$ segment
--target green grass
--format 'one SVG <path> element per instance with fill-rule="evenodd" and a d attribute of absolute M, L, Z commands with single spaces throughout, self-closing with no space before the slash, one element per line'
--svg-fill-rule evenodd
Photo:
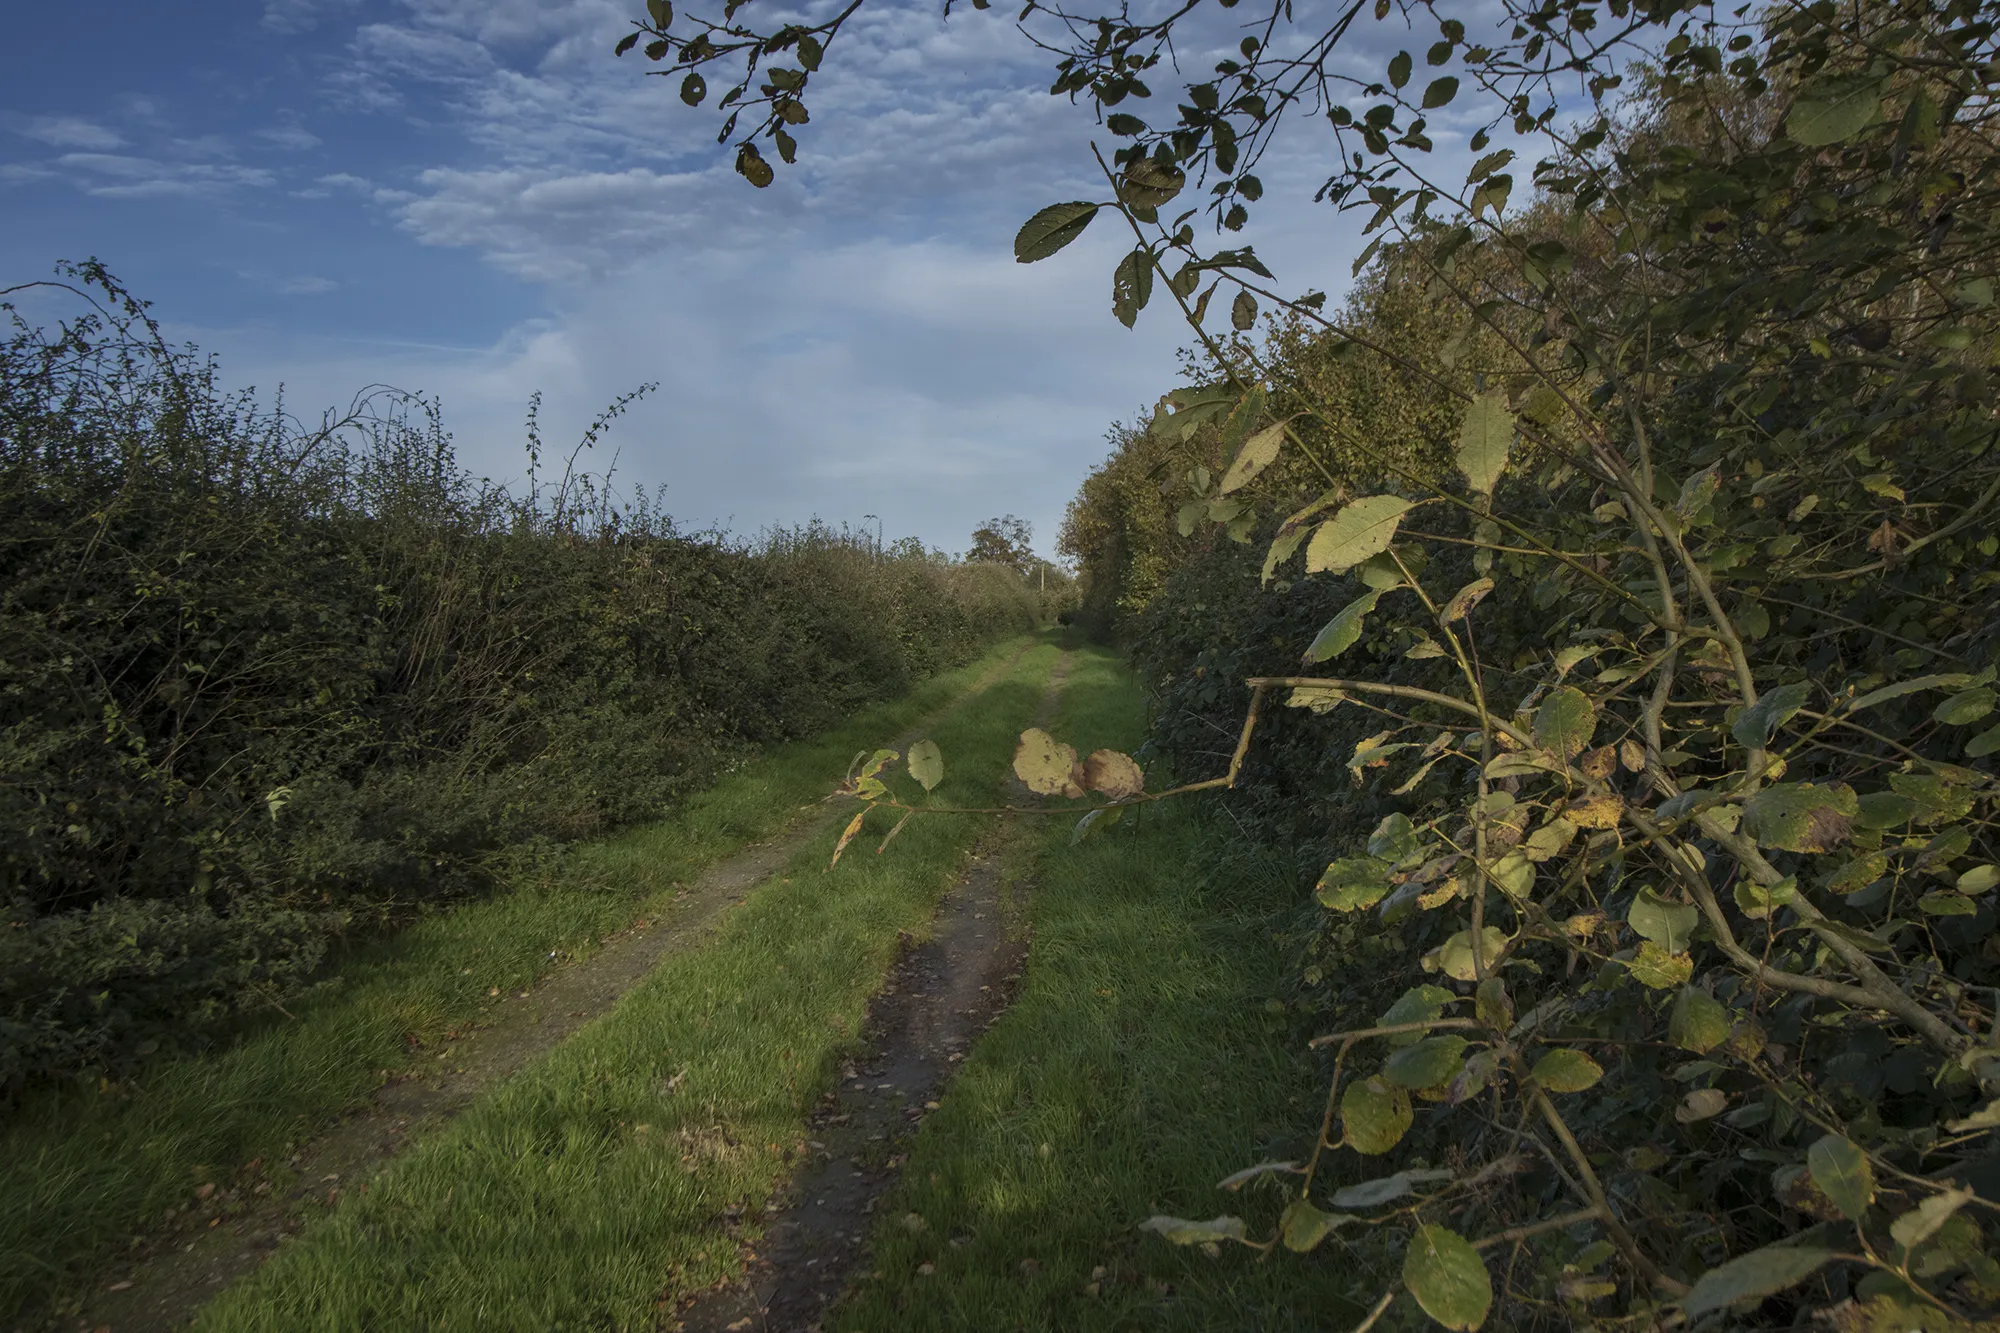
<path fill-rule="evenodd" d="M 1214 1188 L 1222 1176 L 1263 1159 L 1299 1157 L 1316 1127 L 1324 1088 L 1289 1021 L 1266 1010 L 1282 972 L 1271 932 L 1296 910 L 1295 889 L 1282 874 L 1210 885 L 1196 871 L 1204 838 L 1223 836 L 1212 819 L 1171 803 L 1071 850 L 1068 820 L 1045 834 L 1030 900 L 1034 938 L 1021 998 L 979 1044 L 917 1139 L 898 1194 L 886 1203 L 875 1239 L 875 1272 L 833 1324 L 843 1330 L 1319 1329 L 1351 1325 L 1361 1315 L 1332 1245 L 1308 1257 L 1228 1247 L 1215 1259 L 1133 1229 L 1152 1213 L 1202 1218 L 1237 1212 L 1267 1230 L 1282 1203 L 1276 1189 L 1252 1186 L 1240 1197 Z M 1138 689 L 1108 657 L 1080 656 L 1054 733 L 1079 749 L 1129 746 L 1145 732 Z"/>
<path fill-rule="evenodd" d="M 331 984 L 288 1007 L 296 1019 L 267 1024 L 222 1053 L 165 1062 L 131 1086 L 103 1095 L 70 1088 L 28 1102 L 0 1133 L 0 1322 L 34 1302 L 61 1298 L 81 1267 L 188 1196 L 202 1180 L 220 1179 L 253 1157 L 276 1160 L 330 1117 L 366 1099 L 388 1071 L 407 1065 L 406 1034 L 428 1041 L 478 1016 L 492 990 L 525 987 L 557 962 L 589 954 L 603 935 L 644 914 L 671 920 L 670 890 L 748 841 L 771 834 L 836 783 L 856 750 L 877 745 L 946 705 L 1023 645 L 1016 640 L 968 667 L 933 679 L 900 700 L 872 708 L 827 735 L 775 749 L 751 762 L 659 823 L 574 852 L 559 862 L 559 874 L 435 915 L 342 962 Z M 1045 672 L 1050 649 L 1033 652 Z"/>
<path fill-rule="evenodd" d="M 825 873 L 833 829 L 730 915 L 710 942 L 652 974 L 608 1013 L 391 1164 L 371 1185 L 203 1312 L 202 1330 L 525 1330 L 651 1328 L 679 1296 L 731 1274 L 740 1262 L 719 1225 L 729 1204 L 753 1216 L 803 1148 L 803 1119 L 856 1039 L 869 1000 L 895 955 L 899 929 L 921 934 L 984 820 L 915 819 L 889 854 L 877 857 L 866 834 L 833 874 Z M 1010 677 L 934 730 L 947 764 L 939 799 L 989 801 L 998 794 L 1016 736 L 1031 715 L 1055 653 L 1045 646 L 1026 655 Z"/>

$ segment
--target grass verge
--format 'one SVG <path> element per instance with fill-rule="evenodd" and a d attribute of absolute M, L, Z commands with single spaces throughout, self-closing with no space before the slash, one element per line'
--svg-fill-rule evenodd
<path fill-rule="evenodd" d="M 824 873 L 836 829 L 807 846 L 789 869 L 734 910 L 709 942 L 636 986 L 617 1007 L 390 1165 L 371 1185 L 207 1309 L 196 1326 L 205 1330 L 523 1330 L 652 1328 L 684 1296 L 739 1270 L 736 1228 L 749 1240 L 765 1200 L 803 1148 L 803 1119 L 858 1034 L 867 1004 L 897 952 L 899 931 L 922 932 L 982 821 L 942 818 L 912 821 L 889 856 L 872 854 L 883 827 L 857 841 L 834 874 Z M 949 766 L 939 800 L 992 800 L 1056 654 L 1044 646 L 1027 653 L 1008 678 L 934 730 Z"/>
<path fill-rule="evenodd" d="M 1240 1197 L 1214 1188 L 1225 1175 L 1263 1159 L 1300 1157 L 1317 1123 L 1325 1088 L 1287 1018 L 1270 1011 L 1282 968 L 1271 934 L 1296 912 L 1296 891 L 1283 874 L 1208 884 L 1197 872 L 1204 840 L 1224 835 L 1196 808 L 1172 802 L 1072 849 L 1069 820 L 1045 832 L 1030 902 L 1034 938 L 1020 998 L 979 1044 L 918 1137 L 897 1195 L 885 1204 L 874 1242 L 875 1275 L 851 1295 L 832 1327 L 860 1330 L 1320 1329 L 1350 1325 L 1361 1315 L 1331 1245 L 1308 1257 L 1231 1247 L 1212 1258 L 1134 1229 L 1153 1213 L 1203 1218 L 1234 1212 L 1266 1230 L 1281 1206 L 1276 1190 L 1250 1185 Z M 1084 753 L 1099 746 L 1127 747 L 1145 733 L 1142 703 L 1133 682 L 1106 654 L 1081 654 L 1073 665 L 1055 734 Z"/>
<path fill-rule="evenodd" d="M 858 749 L 874 746 L 944 707 L 1023 647 L 1017 640 L 890 703 L 871 708 L 830 733 L 759 756 L 658 823 L 565 854 L 550 874 L 485 900 L 439 913 L 345 959 L 325 986 L 289 1005 L 293 1018 L 261 1025 L 224 1052 L 164 1062 L 131 1084 L 95 1092 L 72 1088 L 45 1093 L 24 1104 L 0 1133 L 0 1323 L 44 1302 L 61 1312 L 91 1260 L 190 1198 L 191 1190 L 254 1159 L 276 1160 L 330 1118 L 357 1104 L 410 1059 L 407 1036 L 426 1042 L 477 1017 L 493 991 L 523 988 L 560 963 L 589 955 L 603 935 L 646 913 L 670 921 L 672 889 L 744 844 L 778 831 L 802 806 L 825 795 Z"/>

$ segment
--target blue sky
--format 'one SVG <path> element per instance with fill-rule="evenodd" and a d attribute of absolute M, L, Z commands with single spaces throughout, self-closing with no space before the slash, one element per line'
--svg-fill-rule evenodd
<path fill-rule="evenodd" d="M 689 111 L 643 59 L 609 55 L 639 0 L 213 0 L 177 5 L 34 5 L 11 17 L 0 110 L 0 286 L 44 276 L 57 259 L 98 256 L 154 306 L 173 334 L 218 354 L 230 383 L 285 389 L 291 408 L 311 416 L 377 381 L 439 395 L 467 467 L 503 480 L 523 471 L 521 420 L 531 391 L 545 394 L 544 436 L 558 446 L 620 392 L 654 379 L 662 390 L 616 425 L 593 462 L 618 454 L 619 481 L 665 487 L 665 506 L 691 527 L 882 519 L 887 531 L 958 551 L 979 519 L 1008 511 L 1029 519 L 1046 554 L 1076 483 L 1105 454 L 1104 431 L 1174 385 L 1181 329 L 1157 306 L 1130 332 L 1110 317 L 1109 272 L 1126 241 L 1107 217 L 1060 257 L 1029 267 L 1011 262 L 1011 235 L 1024 218 L 1050 201 L 1095 197 L 1088 114 L 1046 94 L 1049 67 L 997 9 L 940 19 L 936 4 L 872 3 L 830 51 L 797 168 L 760 193 L 732 174 L 709 111 Z M 1342 291 L 1357 243 L 1354 217 L 1311 205 L 1313 161 L 1274 161 L 1253 238 L 1290 288 Z"/>

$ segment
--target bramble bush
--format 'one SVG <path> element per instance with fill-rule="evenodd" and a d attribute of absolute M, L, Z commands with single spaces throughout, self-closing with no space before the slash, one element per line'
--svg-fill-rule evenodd
<path fill-rule="evenodd" d="M 47 1078 L 126 1071 L 162 1046 L 216 1038 L 226 1017 L 267 1008 L 312 979 L 331 945 L 491 887 L 558 844 L 651 817 L 758 746 L 813 732 L 1036 621 L 1035 596 L 1017 576 L 909 549 L 888 552 L 819 524 L 746 543 L 681 532 L 641 495 L 621 508 L 571 462 L 561 479 L 514 496 L 466 476 L 429 404 L 381 391 L 312 429 L 218 386 L 214 364 L 163 344 L 142 307 L 94 263 L 69 271 L 94 307 L 50 332 L 16 319 L 0 365 L 0 1096 Z M 592 443 L 630 400 L 620 400 L 584 437 Z"/>
<path fill-rule="evenodd" d="M 1340 1257 L 1379 1292 L 1364 1320 L 1479 1326 L 1956 1328 L 1992 1325 L 2000 1283 L 1990 1235 L 2000 1203 L 2000 840 L 1994 835 L 2000 470 L 1994 393 L 1999 6 L 1988 0 L 1826 0 L 1729 11 L 1680 1 L 1509 0 L 1480 22 L 1421 0 L 1357 0 L 1310 26 L 1282 3 L 1251 17 L 1230 49 L 1199 4 L 1091 15 L 1027 5 L 1017 20 L 1059 57 L 1054 93 L 1087 100 L 1120 145 L 1102 165 L 1109 199 L 1051 205 L 1021 228 L 1017 259 L 1045 259 L 1107 213 L 1135 238 L 1112 278 L 1113 313 L 1128 326 L 1162 292 L 1198 336 L 1205 370 L 1127 440 L 1138 465 L 1080 502 L 1087 607 L 1145 600 L 1102 591 L 1148 552 L 1157 614 L 1139 627 L 1142 658 L 1163 690 L 1162 745 L 1177 759 L 1228 752 L 1227 785 L 1266 783 L 1271 830 L 1334 818 L 1314 892 L 1325 921 L 1303 977 L 1338 1026 L 1313 1042 L 1330 1060 L 1327 1112 L 1305 1160 L 1256 1164 L 1221 1184 L 1236 1206 L 1211 1221 L 1151 1220 L 1168 1241 Z M 1332 133 L 1321 197 L 1356 220 L 1381 295 L 1329 315 L 1319 292 L 1288 299 L 1250 246 L 1203 250 L 1191 219 L 1239 232 L 1265 191 L 1255 169 L 1281 131 Z M 791 162 L 811 80 L 852 11 L 770 32 L 675 15 L 651 0 L 647 56 L 685 66 L 683 98 L 701 102 L 698 67 L 745 62 L 724 138 L 751 112 L 736 166 L 756 186 L 773 177 L 757 136 Z M 1030 732 L 1016 767 L 1037 791 L 1131 805 L 1129 772 Z M 1445 177 L 1433 148 L 1469 135 L 1470 172 Z M 849 788 L 895 805 L 877 754 Z M 1186 84 L 1178 107 L 1141 117 L 1163 73 Z M 1168 484 L 1178 548 L 1136 478 Z M 1379 62 L 1352 52 L 1361 31 L 1408 47 Z M 1262 347 L 1246 336 L 1272 311 L 1283 318 Z M 1220 50 L 1210 78 L 1177 63 Z M 1398 301 L 1423 319 L 1370 318 Z M 1269 591 L 1229 596 L 1228 574 Z"/>

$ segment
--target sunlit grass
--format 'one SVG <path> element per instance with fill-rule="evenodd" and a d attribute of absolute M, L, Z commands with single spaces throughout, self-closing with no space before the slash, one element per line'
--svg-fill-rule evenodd
<path fill-rule="evenodd" d="M 1287 1019 L 1268 1010 L 1282 970 L 1271 932 L 1295 910 L 1294 889 L 1282 873 L 1215 885 L 1198 874 L 1202 841 L 1225 834 L 1191 809 L 1169 805 L 1072 850 L 1067 820 L 1046 833 L 1030 898 L 1034 937 L 1020 999 L 977 1046 L 922 1133 L 874 1237 L 876 1274 L 832 1325 L 851 1333 L 918 1330 L 1317 1329 L 1349 1326 L 1360 1316 L 1335 1253 L 1259 1255 L 1235 1246 L 1212 1258 L 1134 1229 L 1155 1212 L 1201 1218 L 1242 1212 L 1266 1230 L 1281 1206 L 1276 1190 L 1252 1187 L 1241 1197 L 1214 1188 L 1223 1176 L 1261 1159 L 1298 1157 L 1316 1127 L 1323 1089 Z M 1145 733 L 1139 691 L 1108 657 L 1090 654 L 1073 670 L 1054 733 L 1080 750 L 1131 745 Z"/>
<path fill-rule="evenodd" d="M 602 1017 L 392 1164 L 375 1182 L 208 1309 L 198 1325 L 207 1330 L 323 1329 L 532 1330 L 653 1327 L 659 1308 L 736 1270 L 737 1246 L 722 1230 L 728 1206 L 753 1219 L 802 1146 L 804 1116 L 831 1080 L 895 954 L 898 931 L 922 932 L 983 821 L 941 817 L 914 820 L 888 855 L 878 857 L 865 836 L 832 874 L 824 872 L 836 830 L 828 830 L 728 917 L 711 941 L 657 971 Z M 1017 734 L 1031 716 L 1055 651 L 1043 646 L 1025 656 L 1008 679 L 943 722 L 933 733 L 944 750 L 947 776 L 939 797 L 986 802 L 997 796 Z"/>
<path fill-rule="evenodd" d="M 428 1041 L 478 1016 L 492 989 L 524 988 L 562 960 L 589 955 L 603 935 L 642 915 L 671 920 L 671 891 L 749 840 L 770 835 L 835 784 L 855 751 L 881 742 L 940 709 L 1023 645 L 1019 640 L 962 669 L 933 679 L 903 698 L 871 708 L 830 733 L 773 750 L 686 802 L 663 821 L 571 853 L 549 877 L 439 913 L 341 962 L 331 984 L 286 1006 L 293 1018 L 275 1018 L 224 1052 L 166 1062 L 114 1096 L 73 1088 L 44 1094 L 20 1109 L 0 1134 L 0 1319 L 81 1279 L 87 1265 L 172 1206 L 187 1203 L 196 1184 L 224 1177 L 251 1158 L 279 1159 L 302 1137 L 372 1093 L 384 1075 L 409 1063 L 406 1035 Z M 1045 671 L 1050 650 L 1035 650 Z"/>

